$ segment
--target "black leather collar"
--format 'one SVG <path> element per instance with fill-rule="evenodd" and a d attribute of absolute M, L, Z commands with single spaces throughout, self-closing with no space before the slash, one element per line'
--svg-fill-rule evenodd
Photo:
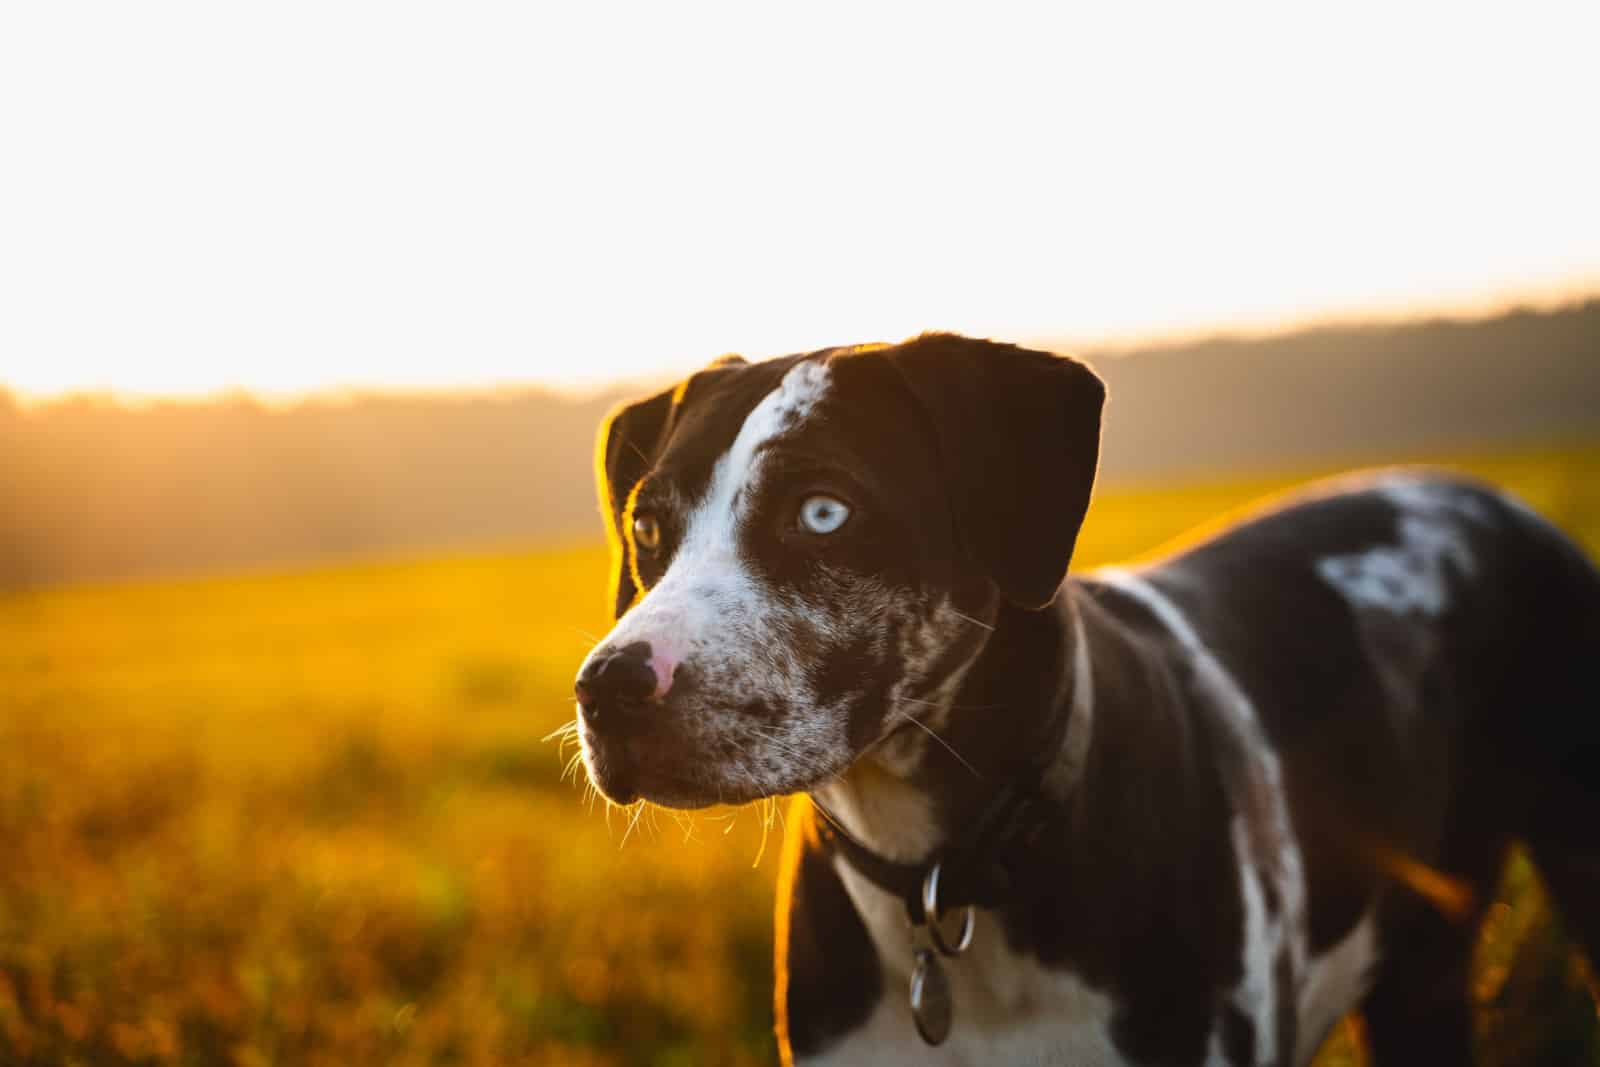
<path fill-rule="evenodd" d="M 902 900 L 913 927 L 929 922 L 924 903 L 924 888 L 931 870 L 939 869 L 938 907 L 942 912 L 970 906 L 994 908 L 1002 904 L 1011 886 L 1010 861 L 1019 855 L 1049 821 L 1064 817 L 1068 799 L 1047 796 L 1042 784 L 1051 766 L 1060 758 L 1069 734 L 1088 710 L 1069 703 L 1064 713 L 1051 716 L 1042 737 L 1017 750 L 1034 754 L 1009 775 L 966 835 L 916 864 L 886 859 L 855 838 L 813 794 L 810 800 L 822 818 L 814 820 L 823 848 L 833 850 L 871 883 Z M 1076 640 L 1083 641 L 1082 627 L 1074 615 L 1072 623 Z"/>
<path fill-rule="evenodd" d="M 1008 861 L 1052 816 L 1061 814 L 1061 805 L 1044 796 L 1040 788 L 1041 770 L 1024 781 L 1001 788 L 961 843 L 945 847 L 918 864 L 888 860 L 857 840 L 814 796 L 811 801 L 822 817 L 816 824 L 822 846 L 836 851 L 861 875 L 884 891 L 902 899 L 913 926 L 927 922 L 923 900 L 924 883 L 935 865 L 941 868 L 938 898 L 941 910 L 953 910 L 971 905 L 986 908 L 999 907 L 1010 889 L 1011 879 Z"/>

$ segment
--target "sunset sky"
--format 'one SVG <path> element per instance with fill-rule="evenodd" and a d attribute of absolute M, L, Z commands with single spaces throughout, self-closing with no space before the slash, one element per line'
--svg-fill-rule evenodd
<path fill-rule="evenodd" d="M 1340 4 L 1307 19 L 1280 6 L 1090 4 L 1074 8 L 973 5 L 960 17 L 912 6 L 328 3 L 52 3 L 0 7 L 0 384 L 35 395 L 91 386 L 150 393 L 543 382 L 576 385 L 677 372 L 727 350 L 756 355 L 947 328 L 1008 338 L 1092 340 L 1600 290 L 1600 138 L 1595 138 L 1600 4 L 1436 5 Z"/>

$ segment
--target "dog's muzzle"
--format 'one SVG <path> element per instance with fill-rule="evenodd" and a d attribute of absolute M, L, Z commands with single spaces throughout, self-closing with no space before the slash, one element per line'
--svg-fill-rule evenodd
<path fill-rule="evenodd" d="M 628 803 L 643 792 L 659 794 L 662 798 L 678 800 L 680 807 L 696 799 L 685 792 L 681 769 L 689 752 L 684 749 L 679 709 L 671 707 L 667 698 L 680 664 L 670 651 L 655 649 L 650 641 L 636 641 L 620 647 L 603 646 L 594 652 L 580 670 L 574 688 L 592 779 L 609 798 Z"/>

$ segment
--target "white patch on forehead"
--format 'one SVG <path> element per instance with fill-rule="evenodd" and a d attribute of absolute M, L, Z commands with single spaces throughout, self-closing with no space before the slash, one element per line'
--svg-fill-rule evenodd
<path fill-rule="evenodd" d="M 829 373 L 825 363 L 813 360 L 799 363 L 788 371 L 778 386 L 761 399 L 747 416 L 728 451 L 716 461 L 705 496 L 687 518 L 684 539 L 660 584 L 646 598 L 660 600 L 683 594 L 667 587 L 681 585 L 681 575 L 693 572 L 702 584 L 712 579 L 727 591 L 734 592 L 743 606 L 758 610 L 756 589 L 738 555 L 736 540 L 740 517 L 749 506 L 750 494 L 742 491 L 752 487 L 758 475 L 758 454 L 761 447 L 809 415 L 827 388 Z"/>
<path fill-rule="evenodd" d="M 702 715 L 684 717 L 681 728 L 694 734 L 708 752 L 735 751 L 736 757 L 718 762 L 716 770 L 731 793 L 743 799 L 796 790 L 808 778 L 835 772 L 847 759 L 846 723 L 834 708 L 817 707 L 808 667 L 782 635 L 785 622 L 794 622 L 795 608 L 778 604 L 750 570 L 738 548 L 740 520 L 749 507 L 759 475 L 761 447 L 810 415 L 827 390 L 830 371 L 821 359 L 809 359 L 790 368 L 778 385 L 748 413 L 729 449 L 715 463 L 706 493 L 686 518 L 683 538 L 664 575 L 619 621 L 595 652 L 641 641 L 671 650 L 715 704 Z M 739 713 L 750 706 L 781 710 L 782 723 Z"/>
<path fill-rule="evenodd" d="M 758 475 L 757 457 L 761 447 L 809 416 L 826 391 L 830 377 L 828 365 L 820 360 L 806 360 L 791 368 L 776 388 L 763 397 L 747 416 L 729 450 L 716 462 L 705 498 L 696 509 L 689 522 L 689 537 L 694 537 L 697 527 L 704 527 L 703 533 L 723 534 L 736 523 L 736 511 L 742 511 L 741 491 L 754 484 Z"/>
<path fill-rule="evenodd" d="M 1234 1006 L 1252 1021 L 1256 1036 L 1255 1050 L 1260 1062 L 1277 1062 L 1279 1040 L 1276 1005 L 1279 997 L 1292 996 L 1294 990 L 1278 988 L 1276 969 L 1279 959 L 1287 953 L 1291 987 L 1302 972 L 1307 952 L 1306 885 L 1302 861 L 1287 807 L 1278 760 L 1266 740 L 1249 699 L 1176 605 L 1145 578 L 1117 568 L 1098 571 L 1096 577 L 1138 601 L 1173 635 L 1194 670 L 1196 687 L 1237 749 L 1242 773 L 1223 783 L 1235 814 L 1230 828 L 1238 860 L 1243 918 L 1242 977 L 1230 996 Z M 1267 884 L 1275 888 L 1278 905 L 1276 913 L 1267 907 Z"/>

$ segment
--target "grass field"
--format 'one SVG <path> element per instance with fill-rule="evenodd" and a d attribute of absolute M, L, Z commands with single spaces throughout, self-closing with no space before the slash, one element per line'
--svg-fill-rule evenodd
<path fill-rule="evenodd" d="M 601 550 L 582 548 L 266 575 L 0 594 L 0 1064 L 756 1064 L 770 1062 L 770 911 L 779 826 L 762 854 L 763 812 L 752 808 L 678 823 L 662 815 L 632 828 L 583 803 L 547 733 L 569 718 L 573 668 L 605 625 Z M 1600 1031 L 1580 973 L 1526 863 L 1514 862 L 1481 955 L 1476 988 L 1486 1055 L 1494 1064 L 1600 1064 Z M 1134 556 L 1200 522 L 1297 479 L 1265 477 L 1173 491 L 1137 489 L 1103 496 L 1079 545 L 1082 566 Z M 1511 487 L 1600 552 L 1600 447 L 1469 459 L 1458 464 Z M 1325 1065 L 1360 1062 L 1346 1028 L 1322 1057 Z"/>

